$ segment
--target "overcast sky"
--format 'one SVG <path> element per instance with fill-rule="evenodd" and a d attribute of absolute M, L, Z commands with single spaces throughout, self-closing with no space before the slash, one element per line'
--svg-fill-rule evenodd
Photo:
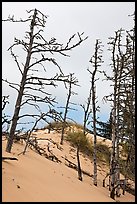
<path fill-rule="evenodd" d="M 34 9 L 34 8 L 38 9 L 43 13 L 48 16 L 46 26 L 43 34 L 46 39 L 50 39 L 51 37 L 55 37 L 59 43 L 64 43 L 75 33 L 80 32 L 80 33 L 84 32 L 84 36 L 89 38 L 76 48 L 68 53 L 71 57 L 57 57 L 58 63 L 61 67 L 64 73 L 68 74 L 73 72 L 78 79 L 80 87 L 74 88 L 78 95 L 71 98 L 71 101 L 80 104 L 85 104 L 87 98 L 89 93 L 90 81 L 89 73 L 87 72 L 87 68 L 92 68 L 89 61 L 94 52 L 94 48 L 96 39 L 100 39 L 104 45 L 103 60 L 106 61 L 102 64 L 101 69 L 111 73 L 110 65 L 109 67 L 111 55 L 107 50 L 108 48 L 108 38 L 114 36 L 114 32 L 121 28 L 129 31 L 133 25 L 133 19 L 127 15 L 133 14 L 135 10 L 135 2 L 2 2 L 2 18 L 5 19 L 10 15 L 14 15 L 16 19 L 20 18 L 24 19 L 28 18 L 26 10 Z M 6 22 L 2 22 L 2 78 L 6 78 L 11 81 L 16 83 L 20 81 L 20 76 L 13 59 L 7 49 L 14 43 L 14 37 L 22 39 L 29 27 L 28 23 L 23 24 Z M 97 83 L 97 89 L 98 103 L 101 107 L 99 115 L 100 119 L 104 121 L 108 120 L 110 109 L 110 103 L 104 104 L 102 101 L 102 97 L 112 92 L 112 88 L 108 82 L 102 81 L 103 77 L 99 75 L 100 79 Z M 16 92 L 9 87 L 3 84 L 2 91 L 2 95 L 10 95 L 10 105 L 7 105 L 6 112 L 10 115 L 12 115 L 17 95 Z M 57 97 L 57 101 L 62 105 L 65 103 L 66 92 L 61 85 L 55 90 L 53 90 L 53 95 Z M 82 109 L 79 107 L 79 111 L 75 112 L 72 117 L 80 123 L 83 121 L 83 116 Z M 20 58 L 22 61 L 25 56 L 21 56 Z M 15 50 L 20 54 L 20 51 Z"/>

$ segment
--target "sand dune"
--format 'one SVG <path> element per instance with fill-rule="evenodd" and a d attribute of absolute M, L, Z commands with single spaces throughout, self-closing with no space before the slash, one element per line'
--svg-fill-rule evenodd
<path fill-rule="evenodd" d="M 98 166 L 98 185 L 96 188 L 93 184 L 93 178 L 84 174 L 83 177 L 83 181 L 79 181 L 77 178 L 77 171 L 65 165 L 65 158 L 67 158 L 72 162 L 77 164 L 76 157 L 76 153 L 75 149 L 70 146 L 68 142 L 64 142 L 62 149 L 56 147 L 58 146 L 49 141 L 49 140 L 53 140 L 58 144 L 60 140 L 60 135 L 56 133 L 46 134 L 48 133 L 42 133 L 42 131 L 39 131 L 34 134 L 38 138 L 45 138 L 50 139 L 48 140 L 38 140 L 41 147 L 47 148 L 47 143 L 49 146 L 51 151 L 60 159 L 61 163 L 54 162 L 47 159 L 37 153 L 29 148 L 28 147 L 27 151 L 25 155 L 17 155 L 24 150 L 24 144 L 18 143 L 13 143 L 12 153 L 5 152 L 6 140 L 2 141 L 3 156 L 10 156 L 17 157 L 19 161 L 4 160 L 2 163 L 2 202 L 83 202 L 116 202 L 109 197 L 109 192 L 107 186 L 106 188 L 102 187 L 102 180 L 107 171 L 106 166 Z M 81 165 L 82 169 L 92 174 L 93 174 L 93 165 L 89 158 L 85 157 L 80 153 Z M 126 192 L 127 193 L 116 200 L 123 202 L 134 202 L 135 200 L 134 196 Z"/>

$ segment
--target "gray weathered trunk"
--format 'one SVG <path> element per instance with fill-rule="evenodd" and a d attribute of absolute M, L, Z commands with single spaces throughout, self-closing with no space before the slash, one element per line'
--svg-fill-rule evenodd
<path fill-rule="evenodd" d="M 66 119 L 69 105 L 71 95 L 72 83 L 72 74 L 70 74 L 70 80 L 69 87 L 69 91 L 66 104 L 65 109 L 65 111 L 62 125 L 61 139 L 60 144 L 63 145 L 64 135 L 66 124 Z"/>
<path fill-rule="evenodd" d="M 31 53 L 33 42 L 33 34 L 35 23 L 36 14 L 37 14 L 36 10 L 35 10 L 32 21 L 31 20 L 30 35 L 30 39 L 28 52 L 25 65 L 24 68 L 22 79 L 20 84 L 20 88 L 18 94 L 16 102 L 14 114 L 12 120 L 9 136 L 7 144 L 6 149 L 7 152 L 11 152 L 11 150 L 13 142 L 14 135 L 16 128 L 19 114 L 21 106 L 22 99 L 24 90 L 24 88 L 26 80 L 28 69 L 30 62 L 31 57 Z"/>
<path fill-rule="evenodd" d="M 95 68 L 92 75 L 92 102 L 93 118 L 93 126 L 94 142 L 94 151 L 93 155 L 94 167 L 94 173 L 93 180 L 94 178 L 93 182 L 96 187 L 97 185 L 97 162 L 96 147 L 97 140 L 96 133 L 96 103 L 95 99 L 96 101 L 95 82 L 95 76 L 97 69 L 97 50 L 98 42 L 97 40 L 95 51 Z"/>
<path fill-rule="evenodd" d="M 96 134 L 96 117 L 95 102 L 95 95 L 94 88 L 92 94 L 93 109 L 93 126 L 94 140 L 94 153 L 93 157 L 94 163 L 94 185 L 97 186 L 97 164 L 96 149 L 96 145 L 97 141 Z"/>

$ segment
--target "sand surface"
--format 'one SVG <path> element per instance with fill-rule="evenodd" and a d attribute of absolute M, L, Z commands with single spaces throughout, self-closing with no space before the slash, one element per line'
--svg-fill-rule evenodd
<path fill-rule="evenodd" d="M 64 142 L 63 146 L 57 145 L 60 141 L 60 135 L 56 133 L 51 133 L 49 134 L 43 131 L 38 131 L 33 135 L 40 139 L 38 142 L 41 147 L 47 149 L 47 145 L 49 145 L 50 150 L 60 159 L 61 163 L 49 160 L 35 152 L 35 151 L 27 147 L 27 151 L 25 155 L 20 154 L 24 149 L 25 144 L 17 143 L 13 144 L 12 152 L 10 153 L 5 152 L 6 142 L 5 138 L 3 136 L 2 147 L 2 155 L 5 156 L 14 157 L 18 158 L 18 161 L 6 160 L 2 161 L 2 202 L 114 202 L 117 200 L 121 202 L 135 202 L 135 197 L 127 192 L 119 198 L 115 200 L 111 199 L 109 195 L 108 187 L 102 187 L 102 181 L 108 171 L 106 165 L 98 165 L 98 185 L 96 188 L 93 184 L 93 164 L 89 158 L 84 157 L 82 153 L 80 155 L 81 166 L 83 170 L 88 172 L 92 175 L 90 176 L 83 174 L 83 181 L 78 180 L 77 175 L 77 171 L 65 165 L 67 161 L 66 162 L 65 158 L 69 159 L 73 163 L 77 164 L 76 155 L 76 149 L 70 146 L 68 142 Z M 54 141 L 57 143 L 55 144 L 49 141 Z M 44 139 L 50 139 L 48 140 L 42 140 Z"/>

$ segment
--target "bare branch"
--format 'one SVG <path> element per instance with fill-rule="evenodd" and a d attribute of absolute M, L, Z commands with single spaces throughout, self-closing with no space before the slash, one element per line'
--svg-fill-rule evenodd
<path fill-rule="evenodd" d="M 9 84 L 9 86 L 13 88 L 19 92 L 19 89 L 14 86 L 17 86 L 19 87 L 19 84 L 14 83 L 10 82 L 6 79 L 6 80 L 3 79 L 1 80 Z"/>
<path fill-rule="evenodd" d="M 13 53 L 12 49 L 10 49 L 11 53 L 12 57 L 13 56 L 18 68 L 20 69 L 18 70 L 22 73 L 20 74 L 23 75 L 23 73 L 20 67 L 19 63 L 17 59 L 18 56 Z"/>
<path fill-rule="evenodd" d="M 9 104 L 8 97 L 9 99 L 9 95 L 5 96 L 2 96 L 2 109 L 3 111 L 7 103 L 8 104 Z"/>

